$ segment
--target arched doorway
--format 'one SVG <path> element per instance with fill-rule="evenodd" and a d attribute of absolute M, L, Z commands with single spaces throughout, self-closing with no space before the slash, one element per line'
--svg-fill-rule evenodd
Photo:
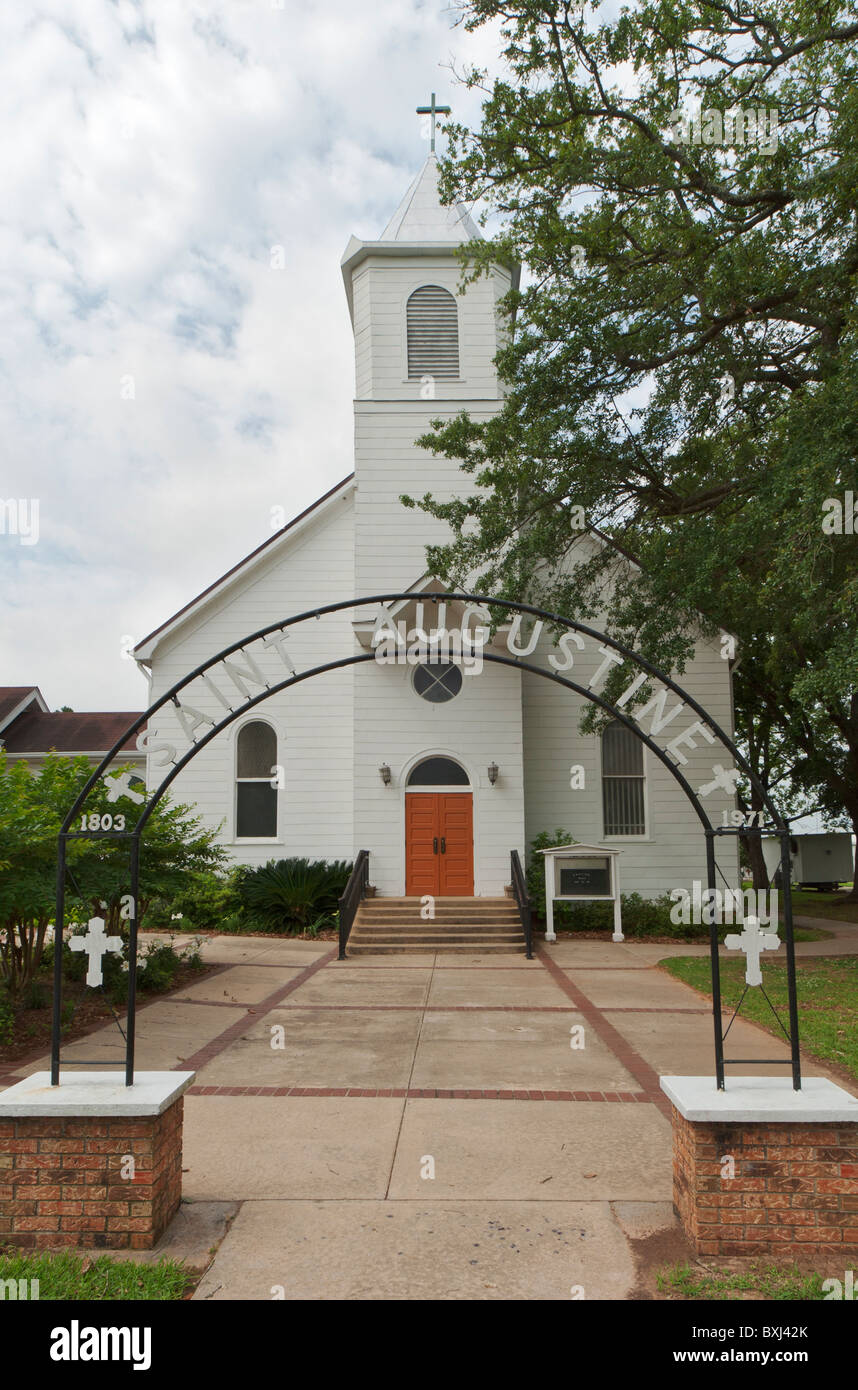
<path fill-rule="evenodd" d="M 468 774 L 458 762 L 449 757 L 435 755 L 421 759 L 412 769 L 407 779 L 405 793 L 405 896 L 470 897 L 474 893 L 473 800 Z"/>

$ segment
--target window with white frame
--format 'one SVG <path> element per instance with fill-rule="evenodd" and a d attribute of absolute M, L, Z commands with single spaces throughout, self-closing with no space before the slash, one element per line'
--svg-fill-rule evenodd
<path fill-rule="evenodd" d="M 646 834 L 644 761 L 642 743 L 633 732 L 618 721 L 614 721 L 604 728 L 602 736 L 602 775 L 604 836 L 630 836 Z"/>
<path fill-rule="evenodd" d="M 240 728 L 236 744 L 236 839 L 260 839 L 277 837 L 277 790 L 273 783 L 277 758 L 277 739 L 275 731 L 266 721 L 253 721 Z"/>

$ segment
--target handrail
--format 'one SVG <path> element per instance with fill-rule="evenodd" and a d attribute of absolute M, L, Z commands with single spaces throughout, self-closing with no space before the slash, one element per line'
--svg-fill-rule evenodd
<path fill-rule="evenodd" d="M 526 950 L 526 959 L 533 959 L 532 940 L 532 905 L 527 889 L 526 881 L 519 854 L 514 848 L 511 852 L 511 880 L 513 891 L 517 904 L 525 938 Z"/>
<path fill-rule="evenodd" d="M 369 851 L 364 849 L 359 852 L 355 860 L 352 872 L 343 894 L 339 900 L 339 949 L 338 960 L 346 959 L 346 945 L 360 902 L 366 897 L 369 884 Z"/>

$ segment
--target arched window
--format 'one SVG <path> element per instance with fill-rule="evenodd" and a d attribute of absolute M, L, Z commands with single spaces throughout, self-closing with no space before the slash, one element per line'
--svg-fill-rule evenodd
<path fill-rule="evenodd" d="M 413 768 L 407 780 L 407 786 L 470 786 L 469 779 L 465 769 L 453 760 L 442 756 L 425 758 Z"/>
<path fill-rule="evenodd" d="M 604 835 L 642 835 L 646 833 L 645 812 L 643 745 L 633 732 L 616 720 L 605 728 L 602 737 L 602 774 Z"/>
<path fill-rule="evenodd" d="M 440 286 L 423 286 L 412 293 L 407 302 L 406 311 L 408 369 L 408 379 L 419 379 L 426 376 L 442 379 L 456 379 L 459 375 L 458 318 L 455 298 L 450 292 Z"/>
<path fill-rule="evenodd" d="M 253 721 L 243 726 L 238 735 L 236 749 L 236 838 L 275 838 L 277 833 L 277 788 L 272 785 L 277 758 L 277 738 L 274 729 L 265 721 Z"/>

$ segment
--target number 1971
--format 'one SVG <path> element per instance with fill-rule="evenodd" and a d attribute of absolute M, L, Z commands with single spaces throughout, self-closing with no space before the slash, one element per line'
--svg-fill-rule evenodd
<path fill-rule="evenodd" d="M 743 812 L 739 810 L 734 810 L 729 812 L 725 810 L 722 814 L 722 825 L 726 827 L 731 826 L 748 828 L 755 825 L 763 827 L 765 813 L 761 811 L 755 811 Z"/>

